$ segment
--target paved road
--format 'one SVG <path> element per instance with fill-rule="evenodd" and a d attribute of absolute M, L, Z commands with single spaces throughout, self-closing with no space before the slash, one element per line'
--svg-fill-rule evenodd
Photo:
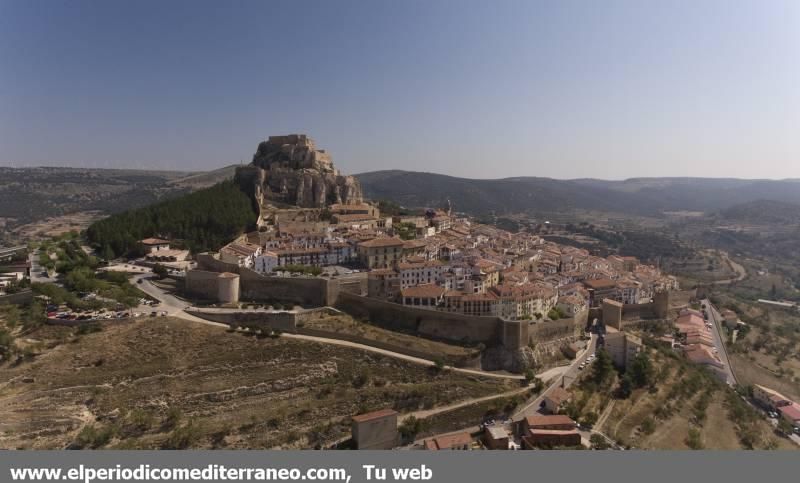
<path fill-rule="evenodd" d="M 46 270 L 39 264 L 38 255 L 38 250 L 32 250 L 29 254 L 29 259 L 31 266 L 31 273 L 30 278 L 31 282 L 46 283 L 55 283 L 57 279 L 46 276 L 41 274 Z"/>
<path fill-rule="evenodd" d="M 528 416 L 533 415 L 539 412 L 541 404 L 545 396 L 563 384 L 563 388 L 568 388 L 577 378 L 580 372 L 579 366 L 583 362 L 593 353 L 596 352 L 597 336 L 592 334 L 591 339 L 585 350 L 567 369 L 564 373 L 533 401 L 528 404 L 512 416 L 512 421 L 519 421 Z"/>
<path fill-rule="evenodd" d="M 721 361 L 725 366 L 724 370 L 725 376 L 725 382 L 731 385 L 735 385 L 737 382 L 734 374 L 730 365 L 726 347 L 723 339 L 721 325 L 723 319 L 718 311 L 708 299 L 704 299 L 702 302 L 707 308 L 709 321 L 713 324 L 711 330 L 716 348 Z"/>
<path fill-rule="evenodd" d="M 723 280 L 719 280 L 712 282 L 712 284 L 719 285 L 725 285 L 744 280 L 747 276 L 747 272 L 745 268 L 740 264 L 732 260 L 726 252 L 722 252 L 721 256 L 737 274 L 737 276 L 727 279 Z"/>

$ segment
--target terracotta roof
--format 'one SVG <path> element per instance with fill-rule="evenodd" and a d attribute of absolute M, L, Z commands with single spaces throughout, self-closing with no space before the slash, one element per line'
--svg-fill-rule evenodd
<path fill-rule="evenodd" d="M 375 238 L 371 240 L 360 243 L 359 246 L 367 248 L 374 248 L 396 246 L 401 247 L 405 243 L 400 238 L 388 237 L 381 238 Z"/>
<path fill-rule="evenodd" d="M 527 424 L 531 427 L 549 426 L 558 425 L 568 425 L 575 426 L 575 421 L 565 415 L 534 415 L 526 417 Z"/>
<path fill-rule="evenodd" d="M 540 429 L 531 429 L 530 432 L 533 435 L 566 435 L 577 434 L 577 429 L 567 430 Z"/>
<path fill-rule="evenodd" d="M 596 290 L 603 289 L 610 289 L 616 287 L 616 283 L 612 280 L 608 278 L 601 278 L 594 280 L 587 280 L 583 282 L 588 287 Z"/>
<path fill-rule="evenodd" d="M 444 287 L 439 286 L 432 284 L 425 284 L 421 285 L 409 287 L 401 291 L 401 296 L 404 297 L 429 298 L 435 298 L 443 296 L 446 291 Z"/>
<path fill-rule="evenodd" d="M 145 245 L 154 245 L 167 244 L 170 242 L 169 241 L 157 238 L 147 238 L 142 240 L 139 242 Z"/>
<path fill-rule="evenodd" d="M 461 446 L 470 445 L 472 441 L 470 434 L 466 432 L 436 437 L 426 440 L 425 445 L 426 449 L 431 450 L 440 450 L 449 449 L 456 446 Z"/>
<path fill-rule="evenodd" d="M 387 408 L 388 409 L 384 409 L 362 414 L 351 417 L 354 422 L 364 422 L 376 419 L 387 417 L 399 414 L 395 411 Z"/>
<path fill-rule="evenodd" d="M 570 394 L 567 391 L 560 387 L 556 387 L 556 388 L 544 397 L 547 398 L 557 404 L 560 404 L 566 401 L 570 398 Z"/>
<path fill-rule="evenodd" d="M 691 345 L 688 345 L 683 349 L 686 356 L 692 363 L 712 365 L 721 369 L 724 365 L 706 346 L 699 344 L 695 344 Z"/>
<path fill-rule="evenodd" d="M 782 406 L 777 409 L 788 419 L 795 422 L 800 420 L 800 405 L 795 403 L 790 404 L 792 405 Z"/>

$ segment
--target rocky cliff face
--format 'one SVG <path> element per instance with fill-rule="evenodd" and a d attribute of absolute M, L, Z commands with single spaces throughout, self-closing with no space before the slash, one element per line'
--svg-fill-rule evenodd
<path fill-rule="evenodd" d="M 323 150 L 318 150 L 310 137 L 298 133 L 285 136 L 272 136 L 266 141 L 260 143 L 251 164 L 264 172 L 258 177 L 261 191 L 264 198 L 302 207 L 311 208 L 320 208 L 336 203 L 352 204 L 362 202 L 363 198 L 360 184 L 355 177 L 341 175 L 334 166 L 328 153 Z"/>

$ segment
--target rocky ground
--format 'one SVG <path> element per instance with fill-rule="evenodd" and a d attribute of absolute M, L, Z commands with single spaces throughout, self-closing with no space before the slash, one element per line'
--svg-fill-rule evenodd
<path fill-rule="evenodd" d="M 59 335 L 63 342 L 37 356 L 32 362 L 0 366 L 0 448 L 265 448 L 314 447 L 347 437 L 351 415 L 388 406 L 406 412 L 509 390 L 514 382 L 456 374 L 347 348 L 279 338 L 260 338 L 178 320 L 158 318 L 105 327 L 101 332 L 81 335 L 71 332 Z"/>

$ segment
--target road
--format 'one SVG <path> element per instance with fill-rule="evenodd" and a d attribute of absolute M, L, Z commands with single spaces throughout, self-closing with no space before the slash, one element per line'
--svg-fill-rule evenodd
<path fill-rule="evenodd" d="M 482 397 L 474 398 L 458 402 L 450 405 L 432 409 L 416 411 L 402 416 L 399 421 L 401 422 L 412 415 L 417 418 L 426 418 L 441 413 L 478 403 L 488 401 L 499 398 L 513 396 L 525 393 L 535 387 L 535 382 L 514 390 Z M 560 378 L 561 374 L 568 368 L 565 365 L 560 367 L 552 368 L 536 375 L 536 377 L 543 381 L 547 381 L 555 377 Z"/>
<path fill-rule="evenodd" d="M 568 388 L 577 378 L 580 372 L 579 366 L 583 362 L 592 354 L 596 352 L 597 334 L 592 334 L 588 345 L 581 355 L 567 368 L 565 372 L 534 400 L 521 409 L 511 417 L 513 421 L 519 421 L 528 416 L 539 413 L 540 408 L 545 396 L 563 384 L 563 388 Z"/>
<path fill-rule="evenodd" d="M 726 347 L 723 339 L 721 326 L 722 316 L 708 299 L 705 299 L 701 302 L 706 306 L 709 320 L 712 324 L 711 330 L 716 348 L 721 361 L 724 364 L 725 382 L 730 385 L 734 385 L 738 383 L 732 370 L 728 356 Z"/>
<path fill-rule="evenodd" d="M 39 263 L 38 257 L 35 255 L 39 252 L 36 250 L 31 250 L 28 255 L 31 266 L 31 271 L 30 278 L 31 282 L 44 283 L 55 283 L 56 279 L 41 274 L 46 270 Z"/>
<path fill-rule="evenodd" d="M 747 276 L 747 272 L 745 268 L 740 264 L 732 260 L 726 252 L 721 252 L 721 257 L 726 261 L 733 271 L 737 273 L 736 276 L 729 279 L 713 281 L 712 284 L 719 285 L 725 285 L 744 280 Z"/>
<path fill-rule="evenodd" d="M 542 401 L 545 395 L 561 385 L 563 378 L 565 387 L 569 387 L 576 378 L 579 372 L 578 366 L 591 354 L 595 352 L 597 338 L 595 334 L 592 334 L 590 342 L 587 347 L 579 357 L 570 365 L 554 368 L 537 375 L 541 380 L 546 381 L 555 377 L 555 381 L 544 391 L 532 401 L 512 416 L 510 424 L 506 424 L 506 429 L 509 433 L 513 432 L 513 423 L 538 412 Z M 417 446 L 423 444 L 425 439 L 467 432 L 474 433 L 480 430 L 480 426 L 475 425 L 444 433 L 434 435 L 415 441 L 410 446 Z M 445 410 L 455 409 L 473 403 L 522 392 L 529 390 L 531 385 L 519 391 L 515 391 L 481 398 L 477 398 L 464 404 L 460 403 L 451 408 Z"/>

